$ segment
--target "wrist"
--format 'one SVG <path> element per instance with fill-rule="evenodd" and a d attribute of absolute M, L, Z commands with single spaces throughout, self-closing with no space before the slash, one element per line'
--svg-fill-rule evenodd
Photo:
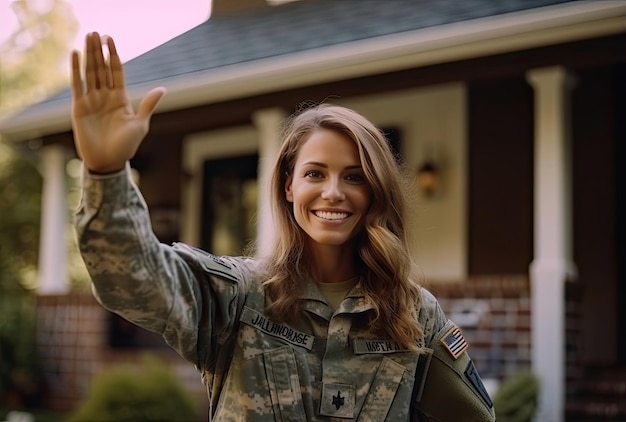
<path fill-rule="evenodd" d="M 122 163 L 121 165 L 115 165 L 103 167 L 94 167 L 90 166 L 85 162 L 85 167 L 89 173 L 96 175 L 100 175 L 102 176 L 117 173 L 125 169 L 126 163 Z"/>
<path fill-rule="evenodd" d="M 90 174 L 100 176 L 104 176 L 113 174 L 118 173 L 124 170 L 126 166 L 126 162 L 118 165 L 114 165 L 102 167 L 95 166 L 93 167 L 84 162 L 85 168 Z"/>

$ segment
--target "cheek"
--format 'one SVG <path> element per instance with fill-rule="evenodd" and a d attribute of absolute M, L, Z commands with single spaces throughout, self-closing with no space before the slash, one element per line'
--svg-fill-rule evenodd
<path fill-rule="evenodd" d="M 357 195 L 358 201 L 360 206 L 366 210 L 370 210 L 369 209 L 373 201 L 373 196 L 371 191 L 368 187 L 364 189 L 359 191 Z"/>
<path fill-rule="evenodd" d="M 301 207 L 311 203 L 319 194 L 315 188 L 312 184 L 301 181 L 296 181 L 291 184 L 289 189 L 286 193 L 287 200 L 292 203 L 293 203 L 295 207 Z"/>

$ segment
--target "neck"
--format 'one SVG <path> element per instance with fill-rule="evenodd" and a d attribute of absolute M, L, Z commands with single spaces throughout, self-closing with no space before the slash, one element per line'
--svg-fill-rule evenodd
<path fill-rule="evenodd" d="M 354 260 L 354 250 L 352 247 L 340 246 L 321 246 L 317 245 L 316 247 L 307 248 L 307 255 L 310 262 L 311 274 L 315 281 L 329 283 L 340 282 L 345 281 L 355 276 L 356 272 Z"/>

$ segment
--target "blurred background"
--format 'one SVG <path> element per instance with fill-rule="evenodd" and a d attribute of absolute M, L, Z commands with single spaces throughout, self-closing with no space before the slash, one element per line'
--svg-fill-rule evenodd
<path fill-rule="evenodd" d="M 212 2 L 205 0 L 154 1 L 150 0 L 94 2 L 89 0 L 1 0 L 0 5 L 0 116 L 12 115 L 66 88 L 69 80 L 69 54 L 72 49 L 82 50 L 85 34 L 93 30 L 112 35 L 124 47 L 120 54 L 123 61 L 129 60 L 190 29 L 208 18 Z M 59 370 L 55 365 L 47 367 L 38 352 L 36 303 L 41 213 L 42 179 L 38 157 L 16 151 L 3 137 L 0 147 L 0 284 L 0 420 L 5 420 L 11 411 L 15 420 L 30 414 L 37 420 L 65 420 L 69 410 L 74 409 L 78 400 L 72 403 L 51 404 L 46 399 L 51 390 L 63 395 L 64 386 L 54 382 Z M 88 292 L 89 280 L 75 245 L 71 223 L 72 212 L 78 201 L 75 177 L 68 173 L 69 197 L 66 222 L 63 226 L 66 242 L 57 246 L 66 249 L 67 258 L 65 262 L 68 282 L 72 292 Z M 55 354 L 71 359 L 72 351 L 60 348 Z M 90 379 L 76 381 L 86 386 L 90 384 Z M 199 413 L 201 406 L 195 402 L 194 412 Z"/>
<path fill-rule="evenodd" d="M 265 194 L 271 163 L 279 146 L 282 122 L 304 103 L 327 101 L 351 107 L 367 116 L 382 129 L 401 162 L 414 194 L 409 223 L 411 249 L 423 273 L 425 286 L 437 296 L 446 314 L 462 328 L 470 345 L 470 353 L 494 400 L 499 420 L 626 420 L 626 178 L 626 1 L 502 0 L 445 1 L 439 0 L 180 0 L 174 1 L 0 0 L 0 420 L 157 420 L 173 408 L 180 410 L 166 420 L 206 420 L 206 396 L 195 369 L 167 348 L 160 337 L 139 329 L 101 308 L 91 295 L 88 277 L 75 247 L 71 221 L 79 196 L 80 164 L 73 146 L 68 85 L 70 50 L 80 48 L 88 30 L 113 36 L 126 67 L 129 94 L 135 104 L 150 87 L 164 86 L 169 90 L 154 116 L 150 132 L 130 165 L 150 208 L 154 231 L 163 242 L 181 241 L 224 255 L 239 255 L 255 240 L 261 253 L 273 235 Z M 127 413 L 138 408 L 149 410 L 139 415 Z"/>

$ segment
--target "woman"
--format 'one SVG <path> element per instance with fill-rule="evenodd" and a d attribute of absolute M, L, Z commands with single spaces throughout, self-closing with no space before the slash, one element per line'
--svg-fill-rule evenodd
<path fill-rule="evenodd" d="M 486 421 L 494 419 L 492 404 L 466 352 L 467 344 L 456 326 L 446 319 L 433 295 L 420 288 L 406 243 L 402 178 L 383 135 L 369 121 L 350 109 L 327 105 L 315 106 L 295 116 L 290 122 L 273 172 L 271 198 L 278 236 L 272 256 L 262 259 L 243 257 L 218 257 L 180 243 L 169 246 L 160 243 L 152 232 L 146 204 L 129 176 L 128 164 L 148 130 L 149 120 L 165 90 L 159 87 L 147 93 L 135 114 L 127 98 L 122 66 L 112 38 L 106 39 L 110 59 L 105 60 L 100 36 L 95 32 L 86 37 L 85 77 L 81 77 L 78 52 L 72 54 L 72 116 L 76 147 L 84 163 L 83 194 L 76 218 L 79 247 L 93 282 L 95 295 L 105 307 L 144 328 L 161 334 L 169 345 L 197 367 L 209 394 L 211 418 L 222 421 L 260 421 L 401 420 Z"/>

